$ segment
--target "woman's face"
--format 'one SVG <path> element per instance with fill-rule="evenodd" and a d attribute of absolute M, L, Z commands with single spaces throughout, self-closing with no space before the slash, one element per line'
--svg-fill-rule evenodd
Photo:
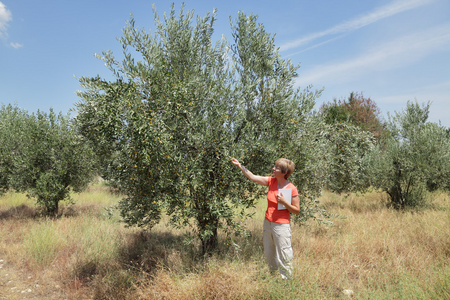
<path fill-rule="evenodd" d="M 284 177 L 285 173 L 283 173 L 279 167 L 275 165 L 272 169 L 273 173 L 273 176 L 276 177 Z"/>

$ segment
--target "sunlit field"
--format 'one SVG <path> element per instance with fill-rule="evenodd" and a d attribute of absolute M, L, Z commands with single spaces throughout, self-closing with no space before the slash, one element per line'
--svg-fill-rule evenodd
<path fill-rule="evenodd" d="M 450 299 L 450 200 L 450 193 L 432 193 L 432 204 L 423 210 L 401 212 L 386 207 L 386 195 L 375 192 L 364 194 L 342 196 L 325 192 L 319 202 L 334 215 L 332 227 L 312 222 L 304 225 L 292 224 L 295 274 L 293 280 L 287 281 L 269 273 L 264 261 L 262 246 L 262 227 L 265 202 L 263 198 L 256 208 L 255 218 L 246 221 L 247 235 L 228 239 L 222 234 L 218 252 L 207 258 L 200 257 L 196 236 L 191 228 L 176 230 L 167 225 L 167 219 L 150 231 L 126 227 L 120 221 L 119 213 L 113 208 L 121 198 L 102 184 L 96 184 L 84 193 L 72 196 L 75 204 L 62 204 L 60 216 L 53 219 L 43 217 L 32 201 L 22 194 L 8 193 L 0 197 L 0 299 L 309 299 L 344 299 L 350 297 L 357 299 Z"/>

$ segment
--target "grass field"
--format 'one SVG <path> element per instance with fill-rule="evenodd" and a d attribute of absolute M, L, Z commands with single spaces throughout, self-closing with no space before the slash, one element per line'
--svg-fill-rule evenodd
<path fill-rule="evenodd" d="M 325 192 L 320 200 L 321 204 L 337 216 L 332 227 L 311 222 L 305 225 L 292 225 L 295 275 L 291 281 L 285 281 L 269 273 L 264 261 L 262 247 L 262 227 L 265 204 L 264 199 L 257 205 L 255 218 L 247 221 L 248 236 L 226 240 L 222 235 L 219 252 L 208 259 L 202 259 L 189 229 L 181 230 L 170 229 L 164 221 L 149 232 L 134 228 L 127 228 L 121 223 L 117 212 L 112 208 L 120 198 L 98 183 L 84 193 L 73 195 L 74 205 L 63 205 L 61 216 L 53 220 L 40 216 L 32 201 L 21 194 L 9 193 L 0 197 L 0 299 L 344 299 L 350 297 L 357 299 L 450 299 L 450 193 L 432 193 L 432 206 L 418 212 L 400 212 L 386 207 L 385 195 L 375 192 L 359 195 L 341 196 Z"/>

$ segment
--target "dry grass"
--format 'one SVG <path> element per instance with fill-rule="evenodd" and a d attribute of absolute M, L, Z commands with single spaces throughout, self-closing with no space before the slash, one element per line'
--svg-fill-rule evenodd
<path fill-rule="evenodd" d="M 335 220 L 335 226 L 326 229 L 322 227 L 300 228 L 300 232 L 294 235 L 294 247 L 304 249 L 297 257 L 301 276 L 309 281 L 314 282 L 324 289 L 337 292 L 346 289 L 354 290 L 361 298 L 412 299 L 416 298 L 433 299 L 445 299 L 448 295 L 450 272 L 448 262 L 450 243 L 448 194 L 435 195 L 436 201 L 443 209 L 431 209 L 421 212 L 401 212 L 391 209 L 387 209 L 383 203 L 379 201 L 381 195 L 373 193 L 361 197 L 351 196 L 347 198 L 331 199 L 336 196 L 328 194 L 324 196 L 324 205 L 346 219 Z M 320 277 L 310 277 L 312 269 L 319 269 Z"/>
<path fill-rule="evenodd" d="M 320 200 L 329 211 L 340 216 L 333 220 L 334 226 L 328 227 L 311 222 L 306 226 L 292 225 L 295 273 L 293 280 L 283 281 L 278 276 L 270 275 L 264 262 L 261 242 L 263 215 L 265 207 L 264 199 L 257 205 L 255 218 L 247 221 L 248 237 L 234 237 L 233 243 L 221 243 L 219 252 L 208 259 L 201 258 L 195 244 L 185 244 L 190 231 L 170 229 L 166 224 L 159 225 L 149 232 L 126 228 L 119 222 L 117 214 L 108 214 L 104 208 L 116 204 L 119 198 L 100 185 L 96 185 L 92 190 L 75 197 L 76 206 L 65 207 L 61 216 L 51 220 L 40 217 L 33 205 L 22 195 L 8 194 L 0 199 L 0 281 L 0 299 L 20 299 L 19 291 L 28 288 L 36 299 L 298 299 L 316 299 L 345 298 L 344 290 L 351 290 L 355 299 L 450 299 L 450 257 L 450 193 L 433 193 L 433 205 L 419 212 L 401 212 L 385 207 L 386 196 L 376 192 L 360 195 L 340 196 L 326 192 Z M 13 284 L 20 285 L 18 289 L 12 289 Z"/>

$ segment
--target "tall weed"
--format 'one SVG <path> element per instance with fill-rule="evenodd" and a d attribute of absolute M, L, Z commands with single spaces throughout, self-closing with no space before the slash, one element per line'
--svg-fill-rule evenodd
<path fill-rule="evenodd" d="M 60 229 L 65 235 L 65 244 L 70 250 L 67 254 L 69 257 L 72 274 L 83 279 L 89 279 L 96 274 L 101 272 L 110 265 L 112 268 L 118 259 L 118 253 L 121 243 L 121 239 L 120 224 L 103 218 L 93 218 L 92 215 L 87 214 L 76 218 L 68 218 L 61 223 Z"/>
<path fill-rule="evenodd" d="M 57 225 L 54 220 L 47 219 L 30 228 L 29 232 L 25 233 L 23 238 L 23 242 L 26 252 L 32 263 L 41 268 L 48 267 L 54 260 L 63 243 L 58 231 Z"/>

